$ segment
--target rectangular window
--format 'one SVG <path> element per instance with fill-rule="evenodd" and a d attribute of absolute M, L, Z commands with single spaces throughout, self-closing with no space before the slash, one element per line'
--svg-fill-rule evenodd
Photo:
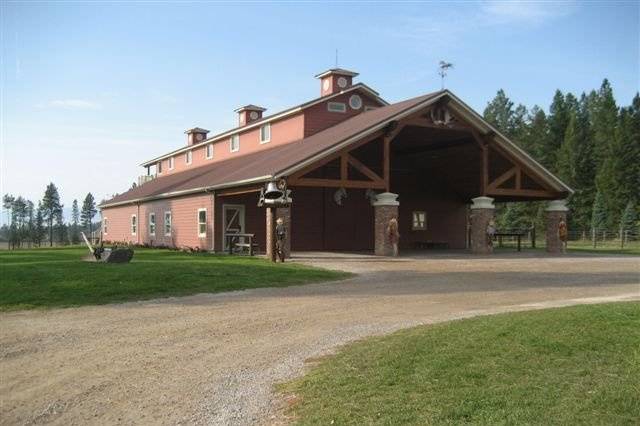
<path fill-rule="evenodd" d="M 190 150 L 186 152 L 185 157 L 185 161 L 187 165 L 190 165 L 192 162 L 192 151 Z"/>
<path fill-rule="evenodd" d="M 266 143 L 270 141 L 271 133 L 271 125 L 268 123 L 260 127 L 260 143 Z"/>
<path fill-rule="evenodd" d="M 235 152 L 239 151 L 240 147 L 240 144 L 239 135 L 233 135 L 230 140 L 230 150 L 231 152 Z"/>
<path fill-rule="evenodd" d="M 160 174 L 162 173 L 162 161 L 159 161 L 157 164 L 157 173 Z"/>
<path fill-rule="evenodd" d="M 137 217 L 134 213 L 132 216 L 131 214 L 131 233 L 132 235 L 136 235 L 137 233 Z"/>
<path fill-rule="evenodd" d="M 167 236 L 171 236 L 172 228 L 172 214 L 169 210 L 164 213 L 164 235 Z"/>
<path fill-rule="evenodd" d="M 213 158 L 213 144 L 207 144 L 206 147 L 206 159 L 210 159 Z"/>
<path fill-rule="evenodd" d="M 426 212 L 424 211 L 413 211 L 412 214 L 412 230 L 426 230 Z"/>
<path fill-rule="evenodd" d="M 155 214 L 156 213 L 150 213 L 149 216 L 149 233 L 151 236 L 155 236 L 156 227 Z"/>
<path fill-rule="evenodd" d="M 345 103 L 335 102 L 329 102 L 328 101 L 327 106 L 329 112 L 340 112 L 342 113 L 346 112 L 346 105 Z"/>
<path fill-rule="evenodd" d="M 174 168 L 174 157 L 170 157 L 168 160 L 168 166 L 169 170 L 173 170 Z"/>
<path fill-rule="evenodd" d="M 198 236 L 201 237 L 206 237 L 207 232 L 206 213 L 206 208 L 202 208 L 198 210 Z"/>
<path fill-rule="evenodd" d="M 107 235 L 108 225 L 108 220 L 105 216 L 105 218 L 103 218 L 103 234 Z"/>

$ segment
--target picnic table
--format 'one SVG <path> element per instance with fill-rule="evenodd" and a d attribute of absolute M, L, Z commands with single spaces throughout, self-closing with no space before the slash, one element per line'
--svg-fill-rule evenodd
<path fill-rule="evenodd" d="M 494 237 L 498 238 L 499 246 L 502 247 L 502 237 L 516 237 L 517 239 L 517 251 L 520 252 L 521 250 L 521 241 L 522 237 L 526 235 L 526 233 L 522 231 L 499 231 L 494 234 Z"/>
<path fill-rule="evenodd" d="M 225 233 L 225 239 L 227 246 L 228 254 L 233 254 L 235 249 L 237 248 L 241 251 L 246 250 L 250 256 L 253 256 L 255 250 L 259 246 L 252 241 L 256 234 L 242 233 Z"/>

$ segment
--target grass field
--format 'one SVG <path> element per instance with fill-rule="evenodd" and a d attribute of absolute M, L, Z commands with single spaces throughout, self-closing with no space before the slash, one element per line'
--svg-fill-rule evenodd
<path fill-rule="evenodd" d="M 0 310 L 9 310 L 74 306 L 117 302 L 202 293 L 208 293 L 264 287 L 276 287 L 346 278 L 350 274 L 309 267 L 293 263 L 273 264 L 261 258 L 204 254 L 188 254 L 166 250 L 136 249 L 134 258 L 130 264 L 111 264 L 84 262 L 80 258 L 88 254 L 86 248 L 55 248 L 8 251 L 0 251 Z"/>
<path fill-rule="evenodd" d="M 482 317 L 410 329 L 384 337 L 367 339 L 350 345 L 334 356 L 323 359 L 304 377 L 281 387 L 293 403 L 289 414 L 300 424 L 417 424 L 591 424 L 608 425 L 637 424 L 640 414 L 640 303 L 619 303 L 576 307 Z"/>

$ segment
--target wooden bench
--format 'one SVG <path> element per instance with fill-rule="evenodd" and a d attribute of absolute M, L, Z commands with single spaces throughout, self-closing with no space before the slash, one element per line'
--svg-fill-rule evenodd
<path fill-rule="evenodd" d="M 258 248 L 258 244 L 253 242 L 253 238 L 255 237 L 255 234 L 239 233 L 226 233 L 225 236 L 227 246 L 228 254 L 234 254 L 234 252 L 240 253 L 246 251 L 249 256 L 253 256 L 255 252 Z M 239 241 L 242 237 L 242 242 Z"/>

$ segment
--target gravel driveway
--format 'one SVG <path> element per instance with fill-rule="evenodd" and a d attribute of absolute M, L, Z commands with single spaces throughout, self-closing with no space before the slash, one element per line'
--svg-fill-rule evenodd
<path fill-rule="evenodd" d="M 278 422 L 279 401 L 272 391 L 274 384 L 303 373 L 305 359 L 326 354 L 345 342 L 374 334 L 386 333 L 403 327 L 489 313 L 615 300 L 640 300 L 640 257 L 567 256 L 558 258 L 516 253 L 486 258 L 451 255 L 433 255 L 428 258 L 381 259 L 368 256 L 346 255 L 299 255 L 298 261 L 359 272 L 360 276 L 343 282 L 274 289 L 260 289 L 214 295 L 199 295 L 134 303 L 43 311 L 27 311 L 1 314 L 0 342 L 1 394 L 0 423 L 7 424 L 55 423 L 60 424 L 114 423 L 191 424 L 238 424 Z"/>

